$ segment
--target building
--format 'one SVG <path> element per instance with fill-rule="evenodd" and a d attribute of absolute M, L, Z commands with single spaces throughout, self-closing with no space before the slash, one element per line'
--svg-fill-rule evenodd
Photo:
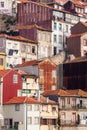
<path fill-rule="evenodd" d="M 78 89 L 87 90 L 87 84 L 86 80 L 87 76 L 86 68 L 87 60 L 86 56 L 82 56 L 84 57 L 79 57 L 69 62 L 63 64 L 63 86 L 68 89 Z"/>
<path fill-rule="evenodd" d="M 0 103 L 1 105 L 6 102 L 11 98 L 15 96 L 17 96 L 17 92 L 19 89 L 23 89 L 21 87 L 22 84 L 21 75 L 16 72 L 17 71 L 12 70 L 8 69 L 10 70 L 0 70 L 0 87 L 1 85 L 0 90 Z"/>
<path fill-rule="evenodd" d="M 74 25 L 71 29 L 71 34 L 67 39 L 67 49 L 69 54 L 72 54 L 76 57 L 84 56 L 87 52 L 87 48 L 86 45 L 87 47 L 86 42 L 87 41 L 86 37 L 87 33 L 86 35 L 87 29 L 87 24 L 82 22 L 77 23 L 75 26 Z"/>
<path fill-rule="evenodd" d="M 58 83 L 57 78 L 58 75 L 57 72 L 58 74 L 57 70 L 57 66 L 50 58 L 46 58 L 46 59 L 39 61 L 38 60 L 28 61 L 22 64 L 15 68 L 13 69 L 17 70 L 20 69 L 18 70 L 22 70 L 28 73 L 29 75 L 36 76 L 38 82 L 39 88 L 41 92 L 49 90 L 56 90 L 57 88 Z"/>
<path fill-rule="evenodd" d="M 36 43 L 33 41 L 27 39 L 20 36 L 11 36 L 3 34 L 1 34 L 0 37 L 0 51 L 6 54 L 6 57 L 5 68 L 7 68 L 20 64 L 24 61 L 30 60 L 33 59 L 37 59 L 37 43 Z"/>
<path fill-rule="evenodd" d="M 54 130 L 57 130 L 55 126 L 56 126 L 58 117 L 57 110 L 59 109 L 57 109 L 58 107 L 56 102 L 55 104 L 55 102 L 45 98 L 41 96 L 40 101 L 36 100 L 35 99 L 23 96 L 21 97 L 15 97 L 11 99 L 6 103 L 4 104 L 3 108 L 4 114 L 4 118 L 5 124 L 4 124 L 6 128 L 15 128 L 19 130 L 23 130 L 30 129 L 34 130 L 35 129 L 40 130 L 44 130 L 44 127 L 46 130 L 50 130 L 48 129 L 51 128 Z M 10 110 L 12 111 L 9 111 Z"/>
<path fill-rule="evenodd" d="M 38 98 L 39 94 L 40 94 L 39 91 L 38 77 L 39 76 L 37 76 L 33 74 L 26 73 L 25 71 L 20 70 L 16 71 L 21 75 L 22 81 L 22 89 L 18 90 L 18 95 L 16 96 L 23 96 L 34 97 Z"/>
<path fill-rule="evenodd" d="M 42 92 L 44 91 L 51 90 L 56 90 L 57 88 L 58 81 L 57 80 L 57 70 L 56 72 L 57 68 L 56 64 L 49 59 L 46 59 L 44 60 L 38 64 L 39 79 L 39 85 Z"/>
<path fill-rule="evenodd" d="M 5 14 L 15 16 L 17 15 L 17 4 L 20 3 L 28 1 L 26 0 L 2 0 L 0 3 L 0 12 L 1 14 Z"/>
<path fill-rule="evenodd" d="M 45 58 L 51 56 L 52 56 L 52 40 L 51 39 L 52 35 L 52 31 L 42 27 L 35 24 L 33 25 L 28 25 L 16 27 L 21 31 L 19 31 L 19 35 L 31 40 L 36 42 L 38 47 L 36 54 L 37 52 L 37 59 L 40 59 Z"/>
<path fill-rule="evenodd" d="M 86 21 L 86 17 L 82 15 L 81 16 L 81 12 L 79 15 L 75 13 L 74 14 L 61 8 L 54 7 L 49 5 L 50 4 L 49 2 L 46 6 L 46 4 L 42 4 L 38 2 L 39 3 L 30 1 L 29 2 L 23 3 L 19 3 L 18 6 L 18 26 L 22 26 L 36 24 L 43 27 L 44 28 L 49 29 L 47 30 L 52 30 L 52 38 L 51 36 L 52 44 L 52 55 L 56 55 L 57 54 L 61 51 L 66 49 L 66 41 L 67 37 L 71 34 L 70 28 L 74 25 L 80 21 L 86 22 L 84 21 Z M 25 37 L 25 34 L 22 33 L 22 37 L 24 35 Z M 19 30 L 19 34 L 21 32 L 20 28 Z M 30 9 L 33 8 L 33 11 Z M 56 1 L 55 5 L 57 3 Z M 80 9 L 85 9 L 83 8 L 82 8 Z M 33 13 L 33 18 L 32 16 Z M 86 14 L 85 12 L 84 14 Z"/>
<path fill-rule="evenodd" d="M 59 116 L 58 121 L 59 129 L 62 130 L 66 130 L 68 129 L 73 130 L 71 129 L 77 130 L 75 129 L 79 130 L 83 130 L 81 129 L 85 130 L 87 126 L 87 102 L 86 104 L 87 98 L 87 92 L 85 91 L 83 91 L 79 89 L 75 90 L 77 89 L 73 90 L 60 90 L 62 89 L 58 90 L 45 92 L 44 93 L 43 95 L 47 97 L 49 97 L 49 99 L 54 100 L 57 102 L 58 102 L 58 118 Z"/>
<path fill-rule="evenodd" d="M 5 53 L 1 52 L 0 53 L 0 70 L 1 70 L 5 69 L 6 57 Z"/>
<path fill-rule="evenodd" d="M 3 108 L 4 114 L 3 112 L 4 116 L 4 120 L 5 124 L 4 124 L 7 129 L 12 128 L 14 128 L 20 130 L 32 129 L 33 130 L 35 129 L 40 130 L 39 127 L 40 127 L 39 122 L 40 124 L 40 112 L 39 110 L 40 104 L 37 100 L 27 97 L 23 96 L 21 97 L 14 97 L 8 101 L 8 102 L 4 104 Z M 10 110 L 12 111 L 9 111 Z"/>

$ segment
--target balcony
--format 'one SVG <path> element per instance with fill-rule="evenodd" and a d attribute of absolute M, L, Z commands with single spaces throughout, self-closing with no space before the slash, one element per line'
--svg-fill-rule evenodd
<path fill-rule="evenodd" d="M 63 126 L 76 126 L 77 124 L 77 122 L 76 121 L 68 120 L 60 120 L 60 125 Z"/>
<path fill-rule="evenodd" d="M 82 105 L 78 104 L 74 106 L 71 105 L 67 106 L 60 106 L 60 110 L 78 110 L 81 109 L 79 110 L 83 109 L 81 110 L 87 109 L 87 105 Z"/>
<path fill-rule="evenodd" d="M 73 106 L 69 105 L 71 106 L 60 106 L 60 110 L 73 110 L 77 109 L 77 106 Z"/>

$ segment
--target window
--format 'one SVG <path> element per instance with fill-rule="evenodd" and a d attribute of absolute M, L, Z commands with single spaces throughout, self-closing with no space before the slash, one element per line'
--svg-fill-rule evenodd
<path fill-rule="evenodd" d="M 15 106 L 15 111 L 20 111 L 20 106 L 21 105 L 17 104 Z"/>
<path fill-rule="evenodd" d="M 28 107 L 28 111 L 31 111 L 32 109 L 32 104 L 28 104 L 27 109 Z"/>
<path fill-rule="evenodd" d="M 26 47 L 23 43 L 22 48 L 22 52 L 26 52 Z"/>
<path fill-rule="evenodd" d="M 67 98 L 67 104 L 70 104 L 70 98 Z"/>
<path fill-rule="evenodd" d="M 31 51 L 31 46 L 27 46 L 27 52 L 30 53 Z"/>
<path fill-rule="evenodd" d="M 54 22 L 54 30 L 58 29 L 57 28 L 57 24 L 58 23 Z"/>
<path fill-rule="evenodd" d="M 62 44 L 62 35 L 59 35 L 59 44 Z"/>
<path fill-rule="evenodd" d="M 65 99 L 63 98 L 61 99 L 62 107 L 63 109 L 65 106 Z"/>
<path fill-rule="evenodd" d="M 55 43 L 56 41 L 57 43 L 57 35 L 54 35 L 54 39 L 53 37 Z"/>
<path fill-rule="evenodd" d="M 43 105 L 42 108 L 42 110 L 46 112 L 47 110 L 48 112 L 48 106 L 47 105 Z"/>
<path fill-rule="evenodd" d="M 0 64 L 2 67 L 3 63 L 3 58 L 0 58 Z"/>
<path fill-rule="evenodd" d="M 35 117 L 35 121 L 34 119 L 35 124 L 39 124 L 39 117 Z"/>
<path fill-rule="evenodd" d="M 28 117 L 27 119 L 27 123 L 30 124 L 32 124 L 32 117 Z"/>
<path fill-rule="evenodd" d="M 4 2 L 1 2 L 1 7 L 4 7 Z"/>
<path fill-rule="evenodd" d="M 39 70 L 39 75 L 43 77 L 44 73 L 44 70 L 42 69 Z"/>
<path fill-rule="evenodd" d="M 34 108 L 35 111 L 38 111 L 39 109 L 39 105 L 37 103 Z"/>
<path fill-rule="evenodd" d="M 66 32 L 68 32 L 68 25 L 66 25 Z"/>
<path fill-rule="evenodd" d="M 52 113 L 55 114 L 56 114 L 56 107 L 53 106 L 52 109 Z"/>
<path fill-rule="evenodd" d="M 32 53 L 35 53 L 35 46 L 32 46 Z"/>
<path fill-rule="evenodd" d="M 56 70 L 52 70 L 52 77 L 56 77 Z"/>
<path fill-rule="evenodd" d="M 51 36 L 52 35 L 48 34 L 47 39 L 48 42 L 52 41 L 51 40 Z"/>
<path fill-rule="evenodd" d="M 16 75 L 13 75 L 13 83 L 18 83 L 18 75 L 14 74 Z"/>
<path fill-rule="evenodd" d="M 54 55 L 58 54 L 57 53 L 57 47 L 54 47 Z"/>
<path fill-rule="evenodd" d="M 62 31 L 62 25 L 63 24 L 59 23 L 59 30 Z"/>
<path fill-rule="evenodd" d="M 86 46 L 87 46 L 87 39 L 84 39 L 83 41 L 83 45 Z"/>
<path fill-rule="evenodd" d="M 72 107 L 75 107 L 76 105 L 76 99 L 72 99 Z"/>
<path fill-rule="evenodd" d="M 43 33 L 43 41 L 47 40 L 46 39 L 46 35 L 47 34 Z"/>
<path fill-rule="evenodd" d="M 46 125 L 47 125 L 47 119 L 42 119 L 41 117 L 41 124 Z"/>

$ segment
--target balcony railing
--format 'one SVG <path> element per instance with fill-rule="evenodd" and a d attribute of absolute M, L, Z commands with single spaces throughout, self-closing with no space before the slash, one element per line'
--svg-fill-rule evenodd
<path fill-rule="evenodd" d="M 80 105 L 78 104 L 74 106 L 62 106 L 58 107 L 61 109 L 59 110 L 63 109 L 65 110 L 74 109 L 84 109 L 82 110 L 87 109 L 87 105 Z"/>
<path fill-rule="evenodd" d="M 77 122 L 76 121 L 68 120 L 60 120 L 60 125 L 65 126 L 76 126 L 77 124 Z"/>

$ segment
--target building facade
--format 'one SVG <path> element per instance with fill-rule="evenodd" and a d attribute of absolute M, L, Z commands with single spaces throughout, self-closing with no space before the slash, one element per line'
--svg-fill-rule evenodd
<path fill-rule="evenodd" d="M 0 51 L 6 54 L 6 57 L 5 68 L 8 68 L 22 63 L 23 59 L 25 61 L 33 59 L 37 59 L 37 44 L 34 42 L 30 40 L 29 42 L 29 40 L 19 36 L 10 36 L 2 34 L 0 36 L 0 44 L 1 48 L 0 46 Z"/>

